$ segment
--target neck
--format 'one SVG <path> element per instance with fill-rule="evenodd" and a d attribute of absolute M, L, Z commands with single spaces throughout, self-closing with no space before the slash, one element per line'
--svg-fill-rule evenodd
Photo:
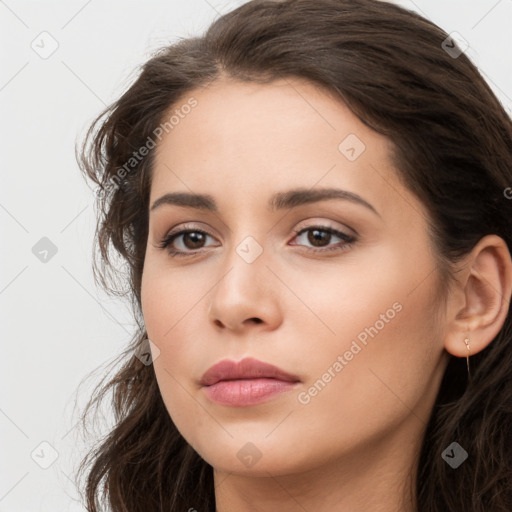
<path fill-rule="evenodd" d="M 377 512 L 415 512 L 415 482 L 422 435 L 418 437 L 418 430 L 404 424 L 394 430 L 353 452 L 306 471 L 288 472 L 284 474 L 274 474 L 270 471 L 264 471 L 265 475 L 256 476 L 240 474 L 214 469 L 216 512 L 265 512 L 269 510 L 278 510 L 282 512 L 302 512 L 306 511 L 325 512 L 366 512 L 370 510 Z M 420 421 L 412 415 L 408 421 Z M 416 436 L 406 434 L 412 431 Z"/>

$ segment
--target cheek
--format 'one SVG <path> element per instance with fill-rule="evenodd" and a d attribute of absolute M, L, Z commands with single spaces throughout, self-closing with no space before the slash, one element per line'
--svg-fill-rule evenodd
<path fill-rule="evenodd" d="M 155 258 L 148 257 L 146 261 L 141 284 L 141 295 L 142 311 L 149 339 L 167 343 L 175 337 L 175 332 L 177 327 L 187 323 L 187 316 L 201 297 L 200 292 L 205 290 L 201 287 L 195 292 L 194 284 L 201 281 L 183 277 L 179 272 L 174 272 Z"/>
<path fill-rule="evenodd" d="M 195 280 L 186 279 L 178 273 L 171 275 L 168 269 L 159 268 L 148 264 L 143 275 L 141 289 L 142 310 L 148 337 L 158 348 L 159 352 L 153 363 L 158 385 L 164 402 L 172 420 L 185 438 L 195 424 L 196 428 L 204 424 L 205 418 L 193 395 L 198 392 L 194 387 L 196 378 L 200 377 L 204 365 L 201 361 L 201 352 L 200 347 L 204 345 L 204 321 L 200 326 L 197 320 L 199 312 L 205 309 L 200 300 L 209 288 L 202 280 L 203 286 L 194 287 Z"/>
<path fill-rule="evenodd" d="M 375 283 L 372 293 L 369 280 L 361 279 L 362 287 L 352 289 L 351 300 L 346 300 L 336 315 L 332 313 L 330 326 L 337 334 L 325 337 L 329 347 L 320 356 L 311 351 L 311 377 L 299 401 L 312 429 L 324 429 L 328 442 L 341 448 L 351 446 L 395 428 L 418 408 L 414 414 L 426 420 L 429 414 L 425 405 L 434 399 L 435 389 L 431 377 L 442 352 L 438 329 L 432 326 L 434 302 L 433 291 L 433 277 L 428 278 L 411 294 L 411 282 L 403 271 L 389 274 Z M 337 427 L 325 431 L 326 421 Z M 338 303 L 342 291 L 337 290 Z M 327 305 L 331 297 L 324 297 Z M 333 311 L 324 307 L 323 311 Z"/>

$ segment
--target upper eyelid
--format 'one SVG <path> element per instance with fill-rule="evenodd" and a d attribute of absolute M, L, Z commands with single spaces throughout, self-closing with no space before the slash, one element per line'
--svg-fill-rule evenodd
<path fill-rule="evenodd" d="M 330 224 L 330 222 L 335 222 L 337 221 L 319 220 L 317 221 L 309 219 L 308 220 L 299 222 L 299 226 L 303 222 L 308 222 L 311 224 L 306 224 L 292 230 L 295 233 L 303 229 L 312 229 L 316 227 L 319 227 L 323 229 L 329 229 L 343 232 L 350 236 L 359 236 L 359 233 L 353 228 L 346 225 L 342 224 L 343 227 L 338 227 Z M 216 236 L 209 232 L 209 230 L 198 225 L 193 224 L 193 221 L 189 223 L 185 222 L 165 232 L 164 237 L 170 236 L 184 231 L 203 231 L 211 236 Z"/>
<path fill-rule="evenodd" d="M 352 229 L 347 226 L 343 227 L 339 227 L 331 225 L 325 221 L 320 221 L 316 222 L 312 221 L 312 223 L 304 225 L 300 227 L 294 228 L 293 231 L 296 234 L 302 231 L 316 228 L 319 229 L 341 232 L 347 236 L 352 236 L 354 237 L 359 235 Z"/>
<path fill-rule="evenodd" d="M 341 232 L 348 236 L 358 236 L 354 229 L 346 228 L 340 228 L 323 223 L 325 222 L 318 222 L 295 228 L 291 231 L 296 235 L 302 231 L 310 229 L 319 229 L 337 231 Z M 216 236 L 210 233 L 207 229 L 189 224 L 184 224 L 170 230 L 164 234 L 162 238 L 168 238 L 177 235 L 181 235 L 187 232 L 193 232 L 195 231 L 202 232 L 216 239 Z"/>

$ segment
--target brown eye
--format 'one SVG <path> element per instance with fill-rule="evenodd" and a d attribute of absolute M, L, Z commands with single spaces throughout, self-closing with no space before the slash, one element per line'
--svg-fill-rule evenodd
<path fill-rule="evenodd" d="M 205 234 L 201 232 L 188 231 L 182 234 L 183 238 L 183 242 L 185 246 L 189 249 L 196 249 L 201 247 L 205 240 Z"/>
<path fill-rule="evenodd" d="M 314 246 L 318 246 L 322 247 L 328 244 L 333 234 L 323 230 L 313 229 L 312 230 L 308 230 L 308 234 L 307 238 L 310 243 Z"/>
<path fill-rule="evenodd" d="M 319 252 L 334 250 L 341 250 L 350 246 L 350 244 L 356 241 L 355 237 L 346 234 L 342 232 L 329 227 L 313 226 L 296 231 L 296 238 L 304 237 L 302 236 L 307 233 L 306 242 L 311 244 L 312 248 L 319 248 Z M 330 244 L 333 237 L 341 240 L 343 243 L 331 246 Z M 321 248 L 326 247 L 326 250 Z"/>
<path fill-rule="evenodd" d="M 190 229 L 186 230 L 182 230 L 168 235 L 160 242 L 159 247 L 162 248 L 168 248 L 169 253 L 173 256 L 185 256 L 194 254 L 195 250 L 204 248 L 207 237 L 213 238 L 212 236 L 202 230 L 194 229 Z M 180 248 L 175 248 L 175 242 L 180 242 Z"/>

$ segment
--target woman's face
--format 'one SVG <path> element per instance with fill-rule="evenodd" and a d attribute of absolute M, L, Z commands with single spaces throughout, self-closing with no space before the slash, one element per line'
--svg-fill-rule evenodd
<path fill-rule="evenodd" d="M 425 427 L 446 362 L 443 350 L 443 312 L 437 316 L 436 292 L 439 277 L 427 234 L 427 215 L 421 203 L 399 183 L 390 159 L 389 141 L 363 124 L 345 105 L 312 84 L 297 79 L 262 85 L 225 80 L 190 93 L 173 111 L 195 98 L 194 108 L 186 108 L 158 144 L 149 207 L 166 194 L 208 195 L 216 209 L 200 208 L 205 202 L 162 203 L 150 212 L 149 231 L 142 283 L 142 308 L 149 339 L 153 342 L 154 367 L 162 396 L 173 422 L 190 445 L 214 468 L 235 473 L 287 475 L 341 460 L 362 461 L 386 451 L 411 451 Z M 297 377 L 298 382 L 255 402 L 222 403 L 214 400 L 199 382 L 205 371 L 223 359 L 238 361 L 248 356 L 272 364 Z M 189 233 L 176 236 L 166 249 L 158 246 L 166 236 L 184 230 Z M 321 198 L 321 191 L 339 189 L 339 197 Z"/>

